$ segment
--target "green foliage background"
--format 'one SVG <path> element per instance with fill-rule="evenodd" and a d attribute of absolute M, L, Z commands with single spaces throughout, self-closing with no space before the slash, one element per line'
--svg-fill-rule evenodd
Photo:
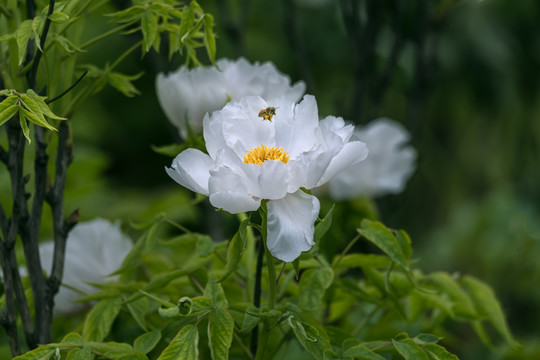
<path fill-rule="evenodd" d="M 411 236 L 419 267 L 427 271 L 443 270 L 471 274 L 489 283 L 497 293 L 514 333 L 523 346 L 516 350 L 499 349 L 489 352 L 469 329 L 460 329 L 459 348 L 449 348 L 463 359 L 540 359 L 540 289 L 540 226 L 540 169 L 538 165 L 540 150 L 540 36 L 539 26 L 540 3 L 532 1 L 490 0 L 481 1 L 423 0 L 405 2 L 395 11 L 395 2 L 357 1 L 360 6 L 374 6 L 364 11 L 364 19 L 373 19 L 380 29 L 367 30 L 362 34 L 378 34 L 353 42 L 345 14 L 350 1 L 269 0 L 201 1 L 200 5 L 215 18 L 219 58 L 244 56 L 251 61 L 272 61 L 295 81 L 304 80 L 317 99 L 321 116 L 333 114 L 363 125 L 375 117 L 388 116 L 401 122 L 412 132 L 412 143 L 419 153 L 418 168 L 402 194 L 382 198 L 373 203 L 361 201 L 337 204 L 333 229 L 335 238 L 350 238 L 363 215 L 375 213 L 389 227 L 407 230 Z M 170 63 L 163 47 L 160 56 L 152 51 L 141 60 L 137 53 L 122 67 L 122 72 L 132 74 L 144 71 L 144 75 L 134 82 L 141 95 L 129 99 L 109 87 L 86 102 L 73 119 L 74 149 L 75 160 L 68 173 L 66 213 L 80 207 L 82 220 L 97 217 L 141 221 L 163 211 L 171 218 L 193 230 L 205 232 L 209 225 L 222 224 L 224 231 L 210 230 L 215 238 L 231 238 L 237 224 L 234 218 L 226 214 L 215 215 L 205 203 L 193 205 L 193 195 L 173 182 L 162 170 L 171 160 L 152 151 L 150 145 L 164 145 L 179 141 L 176 131 L 168 122 L 157 101 L 153 80 L 158 72 L 174 70 L 184 61 L 175 55 Z M 100 66 L 139 39 L 135 35 L 111 39 L 104 47 L 82 55 Z M 382 90 L 379 85 L 397 33 L 403 43 L 396 65 Z M 82 38 L 89 38 L 106 30 L 107 24 L 90 18 Z M 55 331 L 63 335 L 70 327 L 70 319 L 65 319 Z M 111 12 L 129 5 L 127 1 L 111 1 Z M 0 187 L 7 183 L 4 173 L 0 173 Z M 342 247 L 321 249 L 330 253 L 340 251 Z M 364 244 L 357 250 L 370 251 L 375 249 Z M 392 23 L 395 12 L 399 15 L 399 25 Z M 2 187 L 0 198 L 10 193 Z"/>

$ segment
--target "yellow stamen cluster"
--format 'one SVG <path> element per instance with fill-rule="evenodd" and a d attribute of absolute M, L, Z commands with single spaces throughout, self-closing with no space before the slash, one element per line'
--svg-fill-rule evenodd
<path fill-rule="evenodd" d="M 261 166 L 264 161 L 269 160 L 279 160 L 286 164 L 289 160 L 289 156 L 286 150 L 283 149 L 283 147 L 277 147 L 273 146 L 269 147 L 262 145 L 261 146 L 248 150 L 244 157 L 244 163 L 249 164 L 257 164 Z"/>

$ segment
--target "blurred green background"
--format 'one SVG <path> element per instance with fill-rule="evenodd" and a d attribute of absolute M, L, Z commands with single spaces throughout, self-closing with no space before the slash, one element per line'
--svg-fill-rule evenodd
<path fill-rule="evenodd" d="M 489 352 L 470 329 L 461 329 L 457 348 L 449 349 L 464 359 L 540 359 L 540 70 L 540 2 L 504 0 L 383 0 L 200 0 L 201 7 L 215 16 L 218 57 L 236 58 L 242 55 L 251 61 L 271 61 L 294 81 L 305 80 L 308 93 L 316 95 L 320 116 L 335 115 L 362 125 L 382 115 L 402 122 L 412 135 L 412 143 L 418 152 L 418 167 L 403 193 L 377 199 L 375 203 L 380 219 L 390 227 L 404 229 L 411 235 L 419 267 L 426 271 L 442 270 L 476 275 L 494 288 L 506 312 L 511 327 L 523 347 L 513 350 L 504 348 L 498 338 Z M 161 54 L 151 53 L 142 59 L 136 54 L 119 71 L 130 74 L 146 72 L 135 84 L 142 94 L 128 99 L 109 87 L 86 102 L 73 118 L 74 162 L 69 171 L 66 198 L 66 214 L 79 207 L 82 220 L 100 217 L 142 220 L 163 211 L 186 226 L 209 233 L 216 232 L 201 225 L 204 214 L 213 213 L 205 203 L 193 205 L 194 195 L 174 183 L 163 170 L 172 160 L 154 152 L 150 145 L 164 145 L 179 142 L 178 133 L 168 122 L 157 101 L 154 82 L 157 73 L 176 70 L 184 60 L 178 57 L 167 60 L 167 42 L 163 41 Z M 105 45 L 97 45 L 83 57 L 99 66 L 137 41 L 137 35 L 111 38 Z M 352 235 L 365 209 L 364 202 L 341 203 L 336 211 L 351 214 L 343 223 L 341 235 Z M 88 29 L 95 34 L 112 26 L 100 18 L 90 18 Z M 111 11 L 125 7 L 129 2 L 112 0 Z M 225 214 L 218 220 L 227 225 L 232 218 Z"/>

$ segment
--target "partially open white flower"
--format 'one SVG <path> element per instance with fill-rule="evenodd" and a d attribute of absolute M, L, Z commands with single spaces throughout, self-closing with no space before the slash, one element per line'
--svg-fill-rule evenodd
<path fill-rule="evenodd" d="M 381 118 L 373 121 L 363 128 L 356 127 L 352 139 L 365 142 L 369 150 L 369 154 L 366 160 L 349 167 L 335 177 L 329 182 L 330 194 L 336 200 L 348 199 L 362 196 L 373 197 L 388 194 L 395 194 L 403 191 L 406 182 L 415 170 L 416 151 L 410 146 L 405 146 L 410 137 L 408 132 L 401 124 L 386 118 Z"/>
<path fill-rule="evenodd" d="M 345 124 L 342 118 L 329 117 L 319 122 L 317 106 L 313 96 L 306 95 L 299 105 L 285 96 L 268 102 L 257 96 L 249 96 L 228 103 L 223 109 L 205 117 L 204 122 L 204 135 L 208 155 L 196 149 L 188 149 L 179 154 L 174 160 L 171 168 L 166 168 L 167 173 L 180 184 L 194 191 L 208 196 L 213 206 L 234 213 L 258 210 L 262 199 L 267 199 L 268 221 L 267 245 L 272 255 L 288 263 L 313 246 L 314 223 L 318 215 L 320 206 L 317 198 L 304 192 L 300 188 L 310 189 L 322 185 L 342 170 L 364 159 L 367 155 L 367 149 L 364 143 L 359 141 L 349 141 L 353 131 L 353 126 Z"/>
<path fill-rule="evenodd" d="M 221 71 L 214 67 L 189 69 L 184 66 L 180 67 L 176 72 L 166 75 L 159 73 L 156 79 L 156 86 L 158 99 L 167 117 L 178 128 L 182 138 L 187 139 L 188 133 L 188 127 L 195 133 L 201 133 L 204 115 L 220 109 L 231 99 L 237 99 L 249 95 L 260 96 L 268 100 L 285 95 L 295 102 L 301 98 L 305 91 L 305 85 L 302 81 L 292 85 L 289 77 L 279 72 L 273 64 L 269 62 L 252 64 L 242 57 L 235 61 L 224 59 L 217 60 L 217 64 Z"/>
<path fill-rule="evenodd" d="M 112 223 L 107 220 L 99 219 L 77 224 L 69 233 L 66 246 L 64 270 L 62 284 L 55 298 L 55 312 L 59 314 L 68 314 L 81 310 L 85 305 L 73 302 L 87 294 L 91 294 L 99 290 L 88 283 L 105 283 L 116 278 L 107 276 L 118 269 L 122 262 L 133 246 L 130 238 L 123 234 L 118 223 Z M 40 244 L 40 256 L 43 269 L 49 274 L 51 273 L 54 248 L 54 244 L 51 240 Z M 80 290 L 78 292 L 69 288 Z"/>

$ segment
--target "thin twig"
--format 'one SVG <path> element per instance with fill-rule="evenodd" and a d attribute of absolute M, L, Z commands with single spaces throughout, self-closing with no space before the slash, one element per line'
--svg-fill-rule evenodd
<path fill-rule="evenodd" d="M 87 75 L 88 71 L 89 70 L 85 70 L 81 76 L 67 89 L 57 96 L 53 98 L 46 101 L 47 104 L 49 104 L 59 99 L 65 95 L 79 84 L 80 81 Z"/>

